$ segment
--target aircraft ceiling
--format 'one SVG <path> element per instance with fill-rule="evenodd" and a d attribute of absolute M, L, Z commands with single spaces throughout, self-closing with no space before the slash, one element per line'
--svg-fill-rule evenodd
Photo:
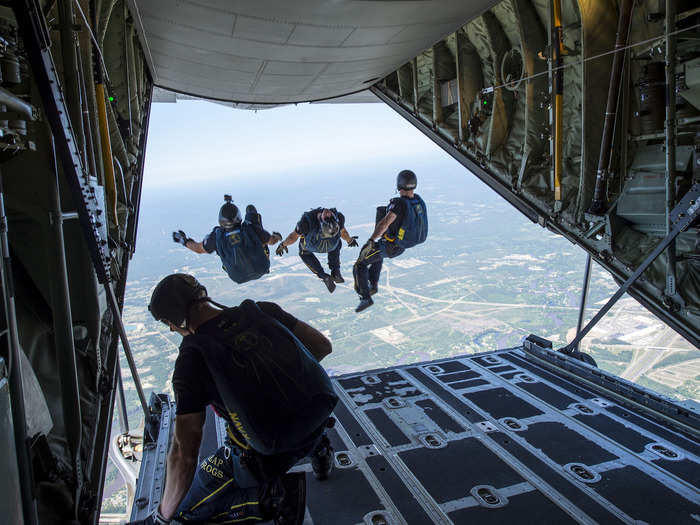
<path fill-rule="evenodd" d="M 258 0 L 231 2 L 227 0 L 130 0 L 131 8 L 156 86 L 195 96 L 226 101 L 265 104 L 304 102 L 336 97 L 363 90 L 475 16 L 497 3 L 493 0 L 411 0 L 304 0 L 300 1 Z"/>

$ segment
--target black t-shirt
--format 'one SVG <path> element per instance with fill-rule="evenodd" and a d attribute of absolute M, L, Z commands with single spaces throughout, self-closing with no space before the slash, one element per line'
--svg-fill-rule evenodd
<path fill-rule="evenodd" d="M 212 253 L 216 251 L 216 231 L 222 228 L 216 225 L 210 233 L 205 236 L 202 242 L 204 248 L 207 253 Z M 252 228 L 263 244 L 267 243 L 270 237 L 270 233 L 266 231 L 263 227 L 258 224 L 252 223 L 247 223 L 242 227 Z"/>
<path fill-rule="evenodd" d="M 181 347 L 175 365 L 172 381 L 177 406 L 176 411 L 177 415 L 201 412 L 205 410 L 208 404 L 212 404 L 220 414 L 225 414 L 224 406 L 213 379 L 199 350 L 191 347 Z M 264 313 L 271 316 L 291 331 L 293 330 L 298 321 L 295 317 L 285 311 L 275 303 L 267 302 L 258 302 L 257 304 Z M 218 316 L 197 327 L 195 334 L 209 334 L 217 331 Z"/>
<path fill-rule="evenodd" d="M 320 213 L 323 208 L 319 208 L 312 211 L 314 223 L 310 222 L 306 214 L 303 215 L 297 224 L 295 229 L 296 233 L 306 236 L 311 231 L 313 227 L 317 227 L 319 223 L 318 217 L 318 213 Z M 345 219 L 343 214 L 337 211 L 336 214 L 340 230 L 344 229 Z"/>
<path fill-rule="evenodd" d="M 394 238 L 398 233 L 398 231 L 402 224 L 407 208 L 407 203 L 402 197 L 396 197 L 391 199 L 387 209 L 387 213 L 391 212 L 395 214 L 396 218 L 390 225 L 385 234 L 389 237 Z"/>

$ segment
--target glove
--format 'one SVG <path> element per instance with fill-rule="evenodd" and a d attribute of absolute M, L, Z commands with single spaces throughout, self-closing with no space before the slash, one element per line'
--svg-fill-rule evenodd
<path fill-rule="evenodd" d="M 181 230 L 176 231 L 178 232 L 173 232 L 172 235 L 173 241 L 182 245 L 185 246 L 188 241 L 192 241 L 192 239 L 188 237 L 187 236 L 185 232 Z"/>
<path fill-rule="evenodd" d="M 347 244 L 348 247 L 357 247 L 358 245 L 358 244 L 357 240 L 358 236 L 352 236 L 350 241 Z"/>
<path fill-rule="evenodd" d="M 276 255 L 281 256 L 285 253 L 288 253 L 288 247 L 285 245 L 281 243 L 277 246 L 277 247 L 275 251 Z"/>
<path fill-rule="evenodd" d="M 153 514 L 141 520 L 126 523 L 126 525 L 169 525 L 171 522 L 171 520 L 164 518 L 157 509 Z"/>
<path fill-rule="evenodd" d="M 361 249 L 359 256 L 360 259 L 366 259 L 368 256 L 370 254 L 376 250 L 377 243 L 376 243 L 371 239 L 369 239 L 363 246 Z"/>
<path fill-rule="evenodd" d="M 282 241 L 283 237 L 282 237 L 281 233 L 273 231 L 272 234 L 272 238 L 274 239 L 274 243 Z"/>

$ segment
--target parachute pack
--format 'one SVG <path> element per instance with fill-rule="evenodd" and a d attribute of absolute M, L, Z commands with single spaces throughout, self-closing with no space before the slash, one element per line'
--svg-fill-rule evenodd
<path fill-rule="evenodd" d="M 422 243 L 426 240 L 428 232 L 428 223 L 427 210 L 424 202 L 419 195 L 415 194 L 413 198 L 401 197 L 403 201 L 407 204 L 405 213 L 401 225 L 393 242 L 400 248 L 407 249 Z"/>
<path fill-rule="evenodd" d="M 260 454 L 271 455 L 297 450 L 304 445 L 312 430 L 321 428 L 328 419 L 338 399 L 327 373 L 305 347 L 285 326 L 266 314 L 251 300 L 244 300 L 239 307 L 226 309 L 221 315 L 225 320 L 219 323 L 220 330 L 216 335 L 202 334 L 188 335 L 183 340 L 183 346 L 192 346 L 201 352 L 225 406 L 227 420 L 252 449 Z"/>
<path fill-rule="evenodd" d="M 341 241 L 339 232 L 335 237 L 327 238 L 323 237 L 319 221 L 317 218 L 318 212 L 322 209 L 315 209 L 304 213 L 303 216 L 313 228 L 307 234 L 302 237 L 302 247 L 304 251 L 319 253 L 327 253 L 336 249 Z M 334 208 L 330 210 L 336 216 L 338 211 Z"/>
<path fill-rule="evenodd" d="M 223 268 L 232 280 L 239 284 L 254 280 L 269 272 L 270 266 L 269 253 L 247 221 L 244 221 L 240 227 L 230 231 L 226 231 L 222 228 L 216 229 L 216 251 L 222 260 Z"/>

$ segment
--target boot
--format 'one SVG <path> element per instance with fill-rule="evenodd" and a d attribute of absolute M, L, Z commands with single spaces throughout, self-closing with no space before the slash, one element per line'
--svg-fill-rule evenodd
<path fill-rule="evenodd" d="M 335 283 L 344 283 L 345 281 L 341 274 L 340 270 L 341 269 L 337 268 L 331 271 L 331 276 L 333 279 Z"/>
<path fill-rule="evenodd" d="M 321 439 L 320 443 L 312 453 L 311 460 L 313 470 L 315 478 L 319 480 L 326 480 L 333 468 L 334 459 L 333 456 L 333 450 L 328 437 L 324 434 Z"/>
<path fill-rule="evenodd" d="M 321 278 L 321 279 L 324 283 L 328 289 L 329 293 L 333 293 L 336 287 L 335 281 L 334 280 L 332 276 L 328 274 L 324 274 Z"/>
<path fill-rule="evenodd" d="M 305 473 L 300 473 L 289 473 L 282 476 L 273 482 L 262 485 L 259 500 L 261 516 L 265 520 L 272 520 L 275 525 L 302 525 L 305 513 L 306 488 Z"/>
<path fill-rule="evenodd" d="M 359 313 L 368 308 L 374 304 L 372 298 L 371 300 L 371 296 L 366 298 L 361 298 L 359 305 L 356 307 L 355 312 Z"/>

